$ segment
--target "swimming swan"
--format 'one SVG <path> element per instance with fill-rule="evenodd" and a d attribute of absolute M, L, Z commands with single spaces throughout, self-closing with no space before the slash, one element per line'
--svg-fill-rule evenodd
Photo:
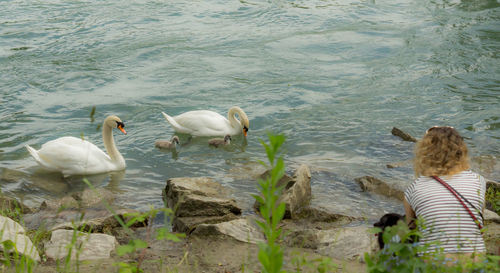
<path fill-rule="evenodd" d="M 227 119 L 221 115 L 215 112 L 206 110 L 191 111 L 172 117 L 163 112 L 162 113 L 166 120 L 169 122 L 176 132 L 181 133 L 190 134 L 194 136 L 213 136 L 238 135 L 242 133 L 246 136 L 249 128 L 249 121 L 247 116 L 243 110 L 236 106 L 234 106 L 229 109 Z M 235 114 L 239 115 L 239 120 L 236 119 Z"/>
<path fill-rule="evenodd" d="M 124 158 L 117 149 L 114 142 L 112 131 L 113 128 L 117 128 L 124 134 L 126 134 L 123 122 L 116 116 L 112 115 L 107 117 L 103 122 L 102 133 L 104 145 L 108 154 L 104 152 L 95 145 L 87 141 L 80 138 L 72 137 L 62 137 L 43 144 L 40 150 L 36 150 L 28 145 L 25 146 L 31 155 L 42 167 L 51 171 L 55 171 L 62 172 L 64 176 L 88 174 L 94 174 L 125 169 L 126 165 Z"/>

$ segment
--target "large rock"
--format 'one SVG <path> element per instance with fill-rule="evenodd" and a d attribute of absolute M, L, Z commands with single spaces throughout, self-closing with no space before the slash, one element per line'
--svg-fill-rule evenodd
<path fill-rule="evenodd" d="M 368 231 L 373 228 L 360 226 L 358 227 L 346 227 L 337 229 L 327 230 L 318 232 L 318 245 L 317 252 L 323 255 L 336 258 L 352 260 L 355 259 L 363 259 L 365 252 L 371 253 L 377 249 L 377 241 L 375 236 Z"/>
<path fill-rule="evenodd" d="M 279 203 L 284 202 L 286 205 L 286 210 L 285 214 L 289 214 L 291 218 L 309 205 L 311 200 L 311 174 L 309 169 L 307 165 L 301 165 L 296 171 L 294 175 L 294 183 L 291 185 L 287 185 L 286 189 L 278 201 Z"/>
<path fill-rule="evenodd" d="M 361 259 L 366 251 L 370 253 L 377 248 L 377 244 L 374 235 L 368 232 L 371 227 L 360 227 L 346 227 L 323 230 L 311 229 L 298 229 L 294 231 L 290 231 L 285 239 L 286 243 L 292 247 L 310 248 L 313 249 L 320 254 L 335 258 L 352 260 L 357 259 Z"/>
<path fill-rule="evenodd" d="M 105 259 L 110 258 L 112 252 L 118 245 L 116 238 L 110 235 L 94 233 L 84 233 L 74 230 L 57 230 L 52 232 L 52 235 L 50 240 L 46 246 L 45 252 L 48 258 L 58 260 L 67 257 L 71 249 L 71 260 L 80 260 L 78 261 L 90 260 Z"/>
<path fill-rule="evenodd" d="M 238 207 L 235 200 L 227 197 L 228 191 L 220 184 L 209 178 L 200 177 L 198 178 L 172 178 L 167 181 L 167 185 L 164 191 L 164 199 L 168 207 L 175 208 L 175 215 L 179 217 L 208 216 L 222 216 L 228 214 L 241 214 L 241 208 Z"/>
<path fill-rule="evenodd" d="M 403 201 L 404 197 L 404 192 L 389 185 L 385 182 L 376 178 L 369 176 L 363 176 L 365 177 L 356 178 L 355 180 L 359 185 L 363 191 L 372 192 Z"/>
<path fill-rule="evenodd" d="M 311 199 L 311 174 L 307 165 L 301 165 L 296 171 L 292 178 L 285 174 L 278 182 L 277 186 L 284 186 L 284 189 L 280 197 L 277 202 L 279 203 L 284 202 L 286 207 L 284 219 L 296 218 L 298 214 L 300 214 L 302 210 L 306 209 L 310 203 Z M 259 212 L 260 203 L 256 202 L 254 204 L 254 209 Z M 269 174 L 269 170 L 260 177 L 265 180 Z"/>
<path fill-rule="evenodd" d="M 495 223 L 500 224 L 500 216 L 496 213 L 495 212 L 488 209 L 485 209 L 483 214 L 484 218 L 484 222 L 486 223 L 490 223 L 494 222 Z"/>
<path fill-rule="evenodd" d="M 9 218 L 8 217 L 0 216 L 0 231 L 1 237 L 0 250 L 4 251 L 3 250 L 3 243 L 8 240 L 14 243 L 14 246 L 18 253 L 28 257 L 35 261 L 39 262 L 41 260 L 38 251 L 29 238 L 24 234 L 25 232 L 24 228 L 16 222 Z M 15 250 L 12 249 L 7 251 L 11 252 Z"/>
<path fill-rule="evenodd" d="M 249 218 L 241 218 L 235 220 L 213 224 L 202 224 L 197 227 L 192 233 L 192 235 L 197 236 L 228 236 L 232 238 L 242 242 L 251 243 L 255 244 L 261 242 L 265 242 L 265 238 L 263 234 L 255 223 L 255 219 Z"/>

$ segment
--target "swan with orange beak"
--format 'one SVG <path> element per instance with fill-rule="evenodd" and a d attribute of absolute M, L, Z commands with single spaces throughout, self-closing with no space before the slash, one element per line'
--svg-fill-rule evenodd
<path fill-rule="evenodd" d="M 172 117 L 163 112 L 161 113 L 174 129 L 177 133 L 189 134 L 193 136 L 213 136 L 238 135 L 242 134 L 246 137 L 249 129 L 249 121 L 245 112 L 240 107 L 234 106 L 228 110 L 228 119 L 215 112 L 206 110 L 189 111 L 176 116 Z M 239 119 L 235 118 L 238 114 Z"/>
<path fill-rule="evenodd" d="M 102 132 L 102 136 L 106 153 L 93 144 L 83 139 L 69 136 L 56 139 L 48 142 L 42 145 L 41 149 L 37 150 L 26 144 L 26 148 L 39 165 L 50 171 L 61 172 L 64 176 L 92 174 L 123 170 L 126 166 L 125 160 L 116 147 L 111 129 L 116 128 L 126 135 L 125 126 L 119 117 L 113 115 L 108 117 L 103 121 Z"/>

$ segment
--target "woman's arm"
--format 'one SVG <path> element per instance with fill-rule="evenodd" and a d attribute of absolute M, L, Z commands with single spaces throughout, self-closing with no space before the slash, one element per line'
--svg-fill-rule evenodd
<path fill-rule="evenodd" d="M 404 200 L 405 216 L 406 220 L 406 224 L 412 229 L 416 227 L 415 224 L 414 220 L 416 219 L 416 216 L 414 211 L 410 205 L 405 196 Z"/>

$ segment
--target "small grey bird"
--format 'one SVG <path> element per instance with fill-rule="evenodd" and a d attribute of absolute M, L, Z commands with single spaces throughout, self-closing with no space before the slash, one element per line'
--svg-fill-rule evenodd
<path fill-rule="evenodd" d="M 226 145 L 230 144 L 231 138 L 232 137 L 228 134 L 223 138 L 225 139 L 219 138 L 210 139 L 208 142 L 209 146 L 212 146 L 217 147 Z"/>
<path fill-rule="evenodd" d="M 159 140 L 155 141 L 155 147 L 165 149 L 175 149 L 176 147 L 180 142 L 178 136 L 173 136 L 171 139 L 171 141 L 163 140 Z"/>

